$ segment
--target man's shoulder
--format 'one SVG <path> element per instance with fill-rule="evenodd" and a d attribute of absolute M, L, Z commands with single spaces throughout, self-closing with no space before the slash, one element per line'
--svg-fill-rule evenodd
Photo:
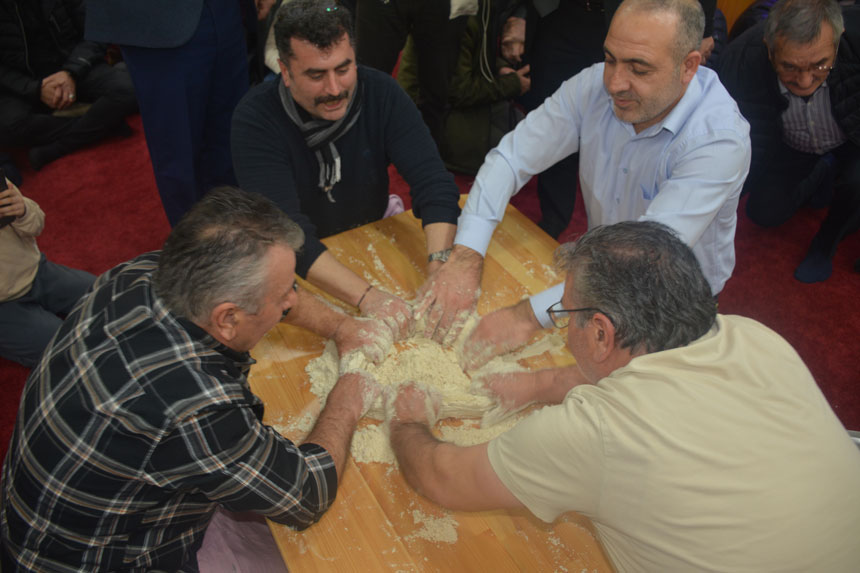
<path fill-rule="evenodd" d="M 276 109 L 280 106 L 280 97 L 278 89 L 281 82 L 280 76 L 270 81 L 265 81 L 251 87 L 248 91 L 242 98 L 237 106 L 237 112 L 257 110 L 266 111 Z"/>

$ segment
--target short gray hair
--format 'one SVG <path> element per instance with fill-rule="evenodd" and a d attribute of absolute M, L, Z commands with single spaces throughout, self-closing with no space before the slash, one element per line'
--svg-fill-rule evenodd
<path fill-rule="evenodd" d="M 676 33 L 673 50 L 676 62 L 679 65 L 691 51 L 698 50 L 701 45 L 705 28 L 705 16 L 703 8 L 698 0 L 624 0 L 618 10 L 626 9 L 647 12 L 669 12 L 677 17 Z"/>
<path fill-rule="evenodd" d="M 660 223 L 627 221 L 607 226 L 596 226 L 574 242 L 562 245 L 555 253 L 556 264 L 572 278 L 572 285 L 577 297 L 576 306 L 600 308 L 614 324 L 616 344 L 635 352 L 643 350 L 650 353 L 685 346 L 708 332 L 716 320 L 716 305 L 709 285 L 692 250 L 668 227 Z M 582 328 L 593 314 L 582 312 L 574 318 Z"/>
<path fill-rule="evenodd" d="M 838 46 L 844 27 L 842 12 L 841 8 L 836 0 L 782 0 L 774 5 L 766 21 L 764 33 L 764 38 L 768 48 L 772 51 L 778 38 L 795 44 L 804 45 L 812 43 L 820 36 L 823 23 L 828 22 L 833 30 L 834 38 L 834 48 Z"/>
<path fill-rule="evenodd" d="M 281 61 L 286 65 L 294 54 L 291 44 L 291 38 L 306 40 L 319 49 L 324 50 L 330 48 L 347 33 L 351 45 L 355 46 L 351 15 L 349 10 L 334 0 L 288 0 L 280 8 L 276 16 L 274 27 L 275 41 Z"/>
<path fill-rule="evenodd" d="M 298 252 L 304 241 L 304 234 L 301 228 L 272 202 L 264 196 L 229 187 L 221 187 L 211 191 L 188 212 L 173 229 L 164 245 L 154 276 L 154 288 L 171 312 L 200 324 L 205 323 L 214 307 L 224 302 L 231 302 L 250 313 L 258 312 L 265 291 L 266 271 L 265 261 L 272 246 L 284 245 Z"/>

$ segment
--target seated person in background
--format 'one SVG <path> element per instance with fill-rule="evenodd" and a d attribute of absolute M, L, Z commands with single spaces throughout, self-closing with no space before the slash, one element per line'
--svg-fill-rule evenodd
<path fill-rule="evenodd" d="M 836 0 L 784 0 L 774 5 L 767 20 L 755 26 L 727 46 L 720 65 L 720 78 L 750 122 L 753 149 L 750 173 L 743 190 L 750 193 L 745 210 L 753 221 L 764 226 L 777 226 L 789 220 L 804 203 L 817 208 L 831 204 L 829 213 L 811 244 L 805 259 L 795 271 L 795 277 L 805 283 L 826 280 L 832 272 L 832 259 L 841 238 L 860 224 L 860 117 L 857 112 L 860 102 L 860 6 L 846 7 L 843 12 Z"/>
<path fill-rule="evenodd" d="M 281 6 L 274 26 L 280 56 L 281 78 L 276 82 L 267 82 L 252 89 L 237 107 L 232 123 L 232 151 L 236 174 L 242 187 L 269 197 L 305 230 L 306 243 L 297 260 L 297 273 L 336 297 L 359 308 L 363 314 L 407 319 L 398 322 L 405 326 L 413 315 L 405 302 L 370 285 L 330 255 L 319 239 L 382 218 L 389 204 L 388 164 L 392 162 L 410 186 L 414 213 L 423 220 L 429 259 L 428 271 L 434 271 L 447 257 L 456 228 L 459 192 L 451 174 L 447 172 L 416 107 L 391 76 L 356 64 L 349 11 L 332 1 L 293 0 Z"/>
<path fill-rule="evenodd" d="M 330 334 L 338 329 L 340 350 L 351 344 L 341 323 L 358 321 L 324 306 L 306 310 L 295 305 L 294 278 L 295 254 L 304 240 L 302 230 L 266 198 L 225 187 L 208 193 L 173 229 L 162 251 L 144 254 L 105 273 L 68 318 L 25 385 L 17 421 L 4 467 L 0 520 L 5 561 L 21 569 L 42 571 L 197 570 L 196 553 L 217 506 L 234 511 L 252 511 L 302 530 L 317 521 L 334 501 L 355 424 L 363 413 L 364 393 L 373 396 L 377 386 L 354 372 L 342 375 L 304 444 L 297 446 L 263 423 L 263 404 L 251 391 L 246 378 L 254 361 L 248 351 L 288 312 L 300 324 L 309 310 L 318 332 Z"/>
<path fill-rule="evenodd" d="M 749 127 L 714 72 L 700 65 L 700 47 L 705 19 L 701 5 L 694 0 L 626 0 L 615 13 L 604 45 L 605 61 L 576 74 L 539 108 L 532 112 L 489 153 L 477 176 L 460 220 L 452 256 L 422 290 L 425 297 L 416 312 L 428 313 L 427 332 L 442 341 L 463 308 L 473 307 L 479 287 L 484 255 L 510 197 L 534 175 L 574 153 L 579 153 L 579 178 L 590 227 L 627 220 L 656 220 L 676 229 L 698 257 L 715 296 L 720 292 L 733 271 L 737 203 L 749 163 Z M 483 318 L 466 347 L 466 368 L 475 367 L 495 354 L 526 342 L 539 328 L 552 326 L 545 309 L 560 298 L 563 284 Z M 569 193 L 576 193 L 576 181 L 569 181 Z"/>
<path fill-rule="evenodd" d="M 492 0 L 481 0 L 479 15 L 469 17 L 460 44 L 459 58 L 449 82 L 448 101 L 451 107 L 445 123 L 446 144 L 443 148 L 443 159 L 447 167 L 453 170 L 474 175 L 481 165 L 488 151 L 497 145 L 502 136 L 512 129 L 522 119 L 523 114 L 512 101 L 530 89 L 529 68 L 523 61 L 526 29 L 525 8 L 521 6 L 509 17 L 510 10 L 498 10 Z M 397 81 L 415 102 L 419 98 L 417 60 L 411 36 L 404 47 L 397 74 Z"/>
<path fill-rule="evenodd" d="M 624 222 L 590 230 L 576 242 L 560 246 L 555 258 L 566 275 L 564 294 L 551 311 L 558 326 L 567 326 L 567 345 L 577 364 L 547 384 L 535 373 L 531 379 L 532 399 L 554 403 L 534 413 L 491 442 L 464 448 L 437 440 L 429 431 L 426 395 L 411 384 L 398 391 L 390 424 L 390 440 L 406 480 L 421 494 L 449 509 L 476 511 L 525 507 L 546 523 L 571 510 L 591 518 L 603 547 L 617 571 L 860 571 L 860 546 L 855 538 L 860 522 L 860 454 L 794 349 L 776 333 L 749 318 L 718 315 L 710 287 L 692 251 L 665 226 L 655 222 Z"/>
<path fill-rule="evenodd" d="M 9 180 L 4 180 L 8 188 L 0 193 L 0 295 L 0 355 L 30 368 L 36 365 L 43 351 L 63 321 L 58 315 L 67 315 L 96 279 L 92 274 L 48 261 L 38 248 L 36 238 L 44 229 L 45 215 L 36 202 L 23 196 L 18 188 Z"/>
<path fill-rule="evenodd" d="M 124 135 L 131 133 L 123 118 L 138 109 L 131 78 L 123 65 L 110 66 L 106 63 L 104 45 L 84 40 L 84 0 L 60 0 L 53 2 L 26 2 L 7 0 L 0 3 L 0 110 L 0 146 L 29 146 L 29 161 L 35 170 L 86 145 L 93 144 L 113 134 Z M 78 101 L 92 104 L 80 117 L 56 117 L 53 112 L 65 110 Z"/>

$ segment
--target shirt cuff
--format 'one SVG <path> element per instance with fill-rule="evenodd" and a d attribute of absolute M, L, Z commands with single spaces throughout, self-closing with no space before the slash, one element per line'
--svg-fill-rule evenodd
<path fill-rule="evenodd" d="M 529 300 L 534 314 L 537 319 L 544 328 L 550 328 L 554 326 L 548 313 L 546 312 L 549 307 L 560 301 L 564 291 L 564 282 L 532 296 Z"/>
<path fill-rule="evenodd" d="M 454 244 L 459 244 L 470 248 L 485 256 L 494 231 L 497 223 L 474 215 L 462 214 L 458 222 L 458 227 L 454 242 Z"/>

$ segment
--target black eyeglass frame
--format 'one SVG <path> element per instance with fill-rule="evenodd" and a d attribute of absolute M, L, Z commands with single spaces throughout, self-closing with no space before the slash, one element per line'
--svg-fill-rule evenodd
<path fill-rule="evenodd" d="M 561 308 L 555 308 L 561 306 L 562 302 L 558 301 L 546 309 L 546 311 L 550 318 L 553 324 L 557 328 L 564 328 L 569 322 L 571 313 L 578 312 L 584 312 L 588 311 L 599 312 L 607 317 L 614 326 L 615 324 L 613 318 L 608 313 L 597 307 L 585 307 L 569 309 Z M 567 324 L 559 325 L 556 315 L 560 314 L 564 312 L 567 316 Z"/>

